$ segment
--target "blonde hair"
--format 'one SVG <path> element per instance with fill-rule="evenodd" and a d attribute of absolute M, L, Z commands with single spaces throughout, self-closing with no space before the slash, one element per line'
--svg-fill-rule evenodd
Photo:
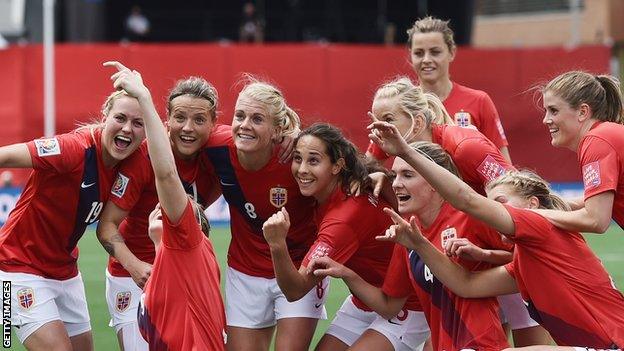
<path fill-rule="evenodd" d="M 454 121 L 448 113 L 440 100 L 435 94 L 424 92 L 422 88 L 416 85 L 407 77 L 403 76 L 399 76 L 393 80 L 384 84 L 378 88 L 374 96 L 374 100 L 379 99 L 387 99 L 396 97 L 401 110 L 407 114 L 412 121 L 412 129 L 415 122 L 414 116 L 421 113 L 425 119 L 425 125 L 428 129 L 432 124 L 446 124 L 455 125 Z"/>
<path fill-rule="evenodd" d="M 210 104 L 210 113 L 213 120 L 216 118 L 218 103 L 218 94 L 214 86 L 204 79 L 200 77 L 193 76 L 185 79 L 178 80 L 170 92 L 167 101 L 167 108 L 170 113 L 172 108 L 171 104 L 172 100 L 180 96 L 184 95 L 207 100 Z"/>
<path fill-rule="evenodd" d="M 449 50 L 449 51 L 453 51 L 456 47 L 454 39 L 454 34 L 452 30 L 449 26 L 449 21 L 444 21 L 440 19 L 430 16 L 416 20 L 412 27 L 407 30 L 408 38 L 408 47 L 411 48 L 414 34 L 421 33 L 428 33 L 437 32 L 442 34 L 443 39 Z"/>
<path fill-rule="evenodd" d="M 547 181 L 535 173 L 529 170 L 515 170 L 513 171 L 508 171 L 504 174 L 490 182 L 486 186 L 486 190 L 490 190 L 501 185 L 510 185 L 514 190 L 517 195 L 527 198 L 534 196 L 539 200 L 539 208 L 548 209 L 555 209 L 569 211 L 570 207 L 565 200 L 553 193 Z"/>
<path fill-rule="evenodd" d="M 281 136 L 297 136 L 300 131 L 300 119 L 297 113 L 287 105 L 286 101 L 281 91 L 274 86 L 266 82 L 261 81 L 247 74 L 244 78 L 248 81 L 239 94 L 239 98 L 245 96 L 254 100 L 264 105 L 270 117 L 272 117 L 274 126 L 281 128 Z"/>
<path fill-rule="evenodd" d="M 101 112 L 102 116 L 99 118 L 93 117 L 87 122 L 80 122 L 76 123 L 76 130 L 87 129 L 92 129 L 103 128 L 104 124 L 104 120 L 110 112 L 115 102 L 116 101 L 124 96 L 131 97 L 125 90 L 116 90 L 109 95 L 106 99 L 101 108 Z"/>
<path fill-rule="evenodd" d="M 593 75 L 589 73 L 581 71 L 571 71 L 560 75 L 549 82 L 546 86 L 542 88 L 542 93 L 550 92 L 563 100 L 570 105 L 573 109 L 578 109 L 583 102 L 590 107 L 593 113 L 593 118 L 602 121 L 606 121 L 624 124 L 623 103 L 622 92 L 620 88 L 620 83 L 618 79 L 609 75 Z"/>

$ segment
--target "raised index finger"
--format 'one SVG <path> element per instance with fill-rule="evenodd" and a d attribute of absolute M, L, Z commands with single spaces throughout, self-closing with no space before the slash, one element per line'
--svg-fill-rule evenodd
<path fill-rule="evenodd" d="M 103 66 L 107 67 L 111 66 L 116 68 L 118 71 L 127 70 L 128 68 L 119 62 L 117 61 L 108 61 L 103 63 Z"/>
<path fill-rule="evenodd" d="M 387 207 L 383 209 L 384 212 L 389 215 L 395 224 L 399 224 L 405 222 L 403 218 L 392 209 Z"/>

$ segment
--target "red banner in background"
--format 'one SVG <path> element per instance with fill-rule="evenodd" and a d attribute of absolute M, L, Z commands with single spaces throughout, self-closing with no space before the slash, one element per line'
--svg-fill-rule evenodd
<path fill-rule="evenodd" d="M 365 127 L 369 121 L 367 116 L 376 87 L 397 75 L 413 75 L 405 47 L 390 47 L 359 45 L 345 45 L 287 44 L 256 46 L 208 44 L 161 44 L 130 45 L 98 44 L 94 45 L 58 45 L 56 49 L 56 72 L 57 132 L 66 132 L 79 123 L 100 117 L 100 107 L 113 88 L 109 79 L 112 69 L 100 66 L 105 60 L 118 60 L 142 73 L 160 112 L 164 115 L 167 92 L 178 79 L 194 75 L 202 76 L 214 84 L 220 96 L 219 118 L 222 123 L 230 123 L 236 96 L 242 86 L 236 84 L 244 71 L 270 81 L 282 89 L 290 105 L 298 111 L 305 126 L 317 121 L 326 121 L 340 127 L 363 150 L 368 142 Z M 609 72 L 610 51 L 608 47 L 596 46 L 568 50 L 561 48 L 484 50 L 460 48 L 451 69 L 452 79 L 462 84 L 488 92 L 498 108 L 509 139 L 512 158 L 518 166 L 535 169 L 551 181 L 579 181 L 580 173 L 573 151 L 552 148 L 546 128 L 541 124 L 542 114 L 536 99 L 539 95 L 529 89 L 567 70 L 581 69 L 597 73 Z M 0 94 L 3 102 L 0 106 L 0 146 L 40 137 L 43 132 L 43 91 L 42 48 L 38 45 L 0 50 Z"/>

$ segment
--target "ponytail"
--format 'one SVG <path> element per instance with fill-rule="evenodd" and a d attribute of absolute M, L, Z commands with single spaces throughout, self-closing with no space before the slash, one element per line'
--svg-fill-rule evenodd
<path fill-rule="evenodd" d="M 620 124 L 624 124 L 623 107 L 623 99 L 619 80 L 614 77 L 607 75 L 599 75 L 595 77 L 605 91 L 605 99 L 608 103 L 604 107 L 605 112 L 602 113 L 607 118 L 606 120 Z"/>

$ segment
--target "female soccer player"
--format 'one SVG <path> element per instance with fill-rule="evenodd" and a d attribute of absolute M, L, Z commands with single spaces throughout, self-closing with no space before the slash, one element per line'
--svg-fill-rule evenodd
<path fill-rule="evenodd" d="M 578 201 L 579 208 L 570 212 L 547 210 L 538 211 L 561 229 L 573 231 L 603 233 L 608 229 L 612 218 L 624 229 L 624 125 L 623 102 L 619 81 L 611 76 L 601 75 L 595 76 L 586 72 L 572 71 L 563 74 L 553 79 L 542 89 L 545 112 L 543 123 L 548 127 L 552 140 L 552 145 L 556 147 L 564 147 L 576 152 L 582 169 L 584 186 L 584 202 Z"/>
<path fill-rule="evenodd" d="M 112 190 L 112 195 L 101 216 L 97 231 L 99 239 L 110 255 L 106 276 L 106 297 L 111 320 L 111 326 L 115 329 L 120 346 L 125 350 L 147 350 L 147 344 L 139 332 L 137 321 L 137 309 L 143 286 L 149 277 L 155 256 L 154 246 L 148 235 L 148 218 L 158 201 L 154 179 L 146 142 L 120 168 L 117 180 Z M 185 189 L 197 202 L 204 206 L 211 204 L 220 194 L 220 189 L 213 171 L 201 150 L 214 127 L 218 102 L 217 93 L 213 86 L 202 78 L 194 77 L 178 81 L 169 94 L 167 107 L 168 115 L 167 126 L 177 169 Z"/>
<path fill-rule="evenodd" d="M 264 223 L 263 231 L 270 248 L 278 284 L 288 299 L 294 301 L 309 293 L 323 278 L 307 273 L 306 268 L 311 259 L 321 256 L 328 256 L 358 272 L 368 283 L 378 287 L 382 285 L 392 253 L 393 245 L 377 242 L 374 237 L 381 234 L 390 219 L 382 213 L 382 208 L 389 205 L 382 199 L 377 199 L 368 193 L 370 187 L 367 169 L 352 143 L 343 137 L 339 130 L 327 124 L 315 124 L 302 132 L 296 141 L 292 165 L 292 175 L 297 182 L 302 194 L 316 200 L 315 221 L 318 225 L 316 240 L 301 263 L 293 262 L 288 255 L 286 238 L 290 225 L 290 214 L 296 213 L 292 207 L 288 213 L 284 207 Z M 415 316 L 406 311 L 387 320 L 376 321 L 378 315 L 356 296 L 348 296 L 317 347 L 317 350 L 372 349 L 387 347 L 398 349 L 415 349 L 427 339 L 428 333 L 426 326 L 423 330 L 411 330 L 412 334 L 406 333 L 406 327 Z M 382 345 L 356 341 L 364 332 L 381 334 L 386 338 Z M 358 196 L 351 194 L 348 189 L 353 182 L 359 182 L 364 192 Z"/>
<path fill-rule="evenodd" d="M 479 192 L 484 193 L 484 185 L 508 169 L 514 168 L 501 154 L 494 144 L 477 131 L 453 125 L 444 107 L 436 95 L 424 92 L 422 88 L 413 84 L 408 78 L 400 77 L 395 80 L 383 85 L 376 93 L 372 108 L 373 120 L 383 121 L 396 125 L 401 134 L 411 142 L 426 141 L 439 144 L 450 155 L 457 167 L 464 181 Z M 389 157 L 382 152 L 373 151 L 372 155 L 379 160 Z"/>
<path fill-rule="evenodd" d="M 397 244 L 382 288 L 377 288 L 366 282 L 351 270 L 327 257 L 321 257 L 311 262 L 308 269 L 316 275 L 343 278 L 353 293 L 386 318 L 397 314 L 410 294 L 415 291 L 425 314 L 431 333 L 433 350 L 457 350 L 461 349 L 498 350 L 508 346 L 498 315 L 496 299 L 465 299 L 457 296 L 442 285 L 432 276 L 417 255 L 409 254 L 404 247 Z M 415 215 L 428 240 L 440 251 L 452 246 L 452 240 L 468 239 L 487 250 L 478 248 L 475 252 L 483 257 L 457 258 L 453 260 L 469 270 L 482 270 L 493 266 L 507 263 L 511 260 L 510 245 L 503 244 L 498 233 L 479 222 L 454 209 L 403 160 L 396 157 L 392 169 L 396 176 L 393 183 L 393 188 L 399 200 L 398 210 L 404 216 Z M 438 145 L 425 142 L 418 142 L 410 146 L 458 176 L 457 170 L 448 154 Z"/>
<path fill-rule="evenodd" d="M 300 194 L 297 184 L 290 173 L 290 166 L 279 161 L 278 145 L 286 137 L 295 136 L 299 131 L 299 117 L 287 104 L 283 94 L 275 87 L 267 83 L 251 79 L 238 95 L 231 130 L 214 130 L 208 141 L 206 152 L 218 176 L 222 191 L 230 209 L 232 239 L 228 252 L 228 263 L 226 284 L 228 336 L 228 350 L 268 350 L 277 324 L 276 350 L 308 350 L 318 319 L 327 317 L 324 306 L 328 280 L 320 282 L 318 286 L 299 301 L 289 302 L 280 289 L 276 280 L 268 244 L 262 235 L 262 225 L 276 210 L 286 205 L 293 209 L 293 225 L 288 235 L 288 251 L 293 261 L 299 264 L 315 238 L 316 227 L 313 221 L 313 201 Z"/>
<path fill-rule="evenodd" d="M 407 77 L 401 77 L 385 84 L 377 90 L 372 107 L 372 116 L 374 120 L 385 121 L 395 125 L 407 142 L 426 141 L 440 144 L 451 157 L 458 168 L 462 179 L 477 191 L 485 195 L 485 184 L 513 167 L 489 140 L 476 131 L 452 125 L 452 122 L 440 100 L 433 94 L 424 92 L 421 87 L 415 86 Z M 529 316 L 525 309 L 520 296 L 516 295 L 499 297 L 505 320 L 512 330 L 516 345 L 531 345 L 545 343 L 548 337 L 544 330 L 534 321 Z M 376 159 L 388 158 L 373 142 L 369 150 Z M 477 248 L 464 238 L 461 242 L 465 250 Z"/>
<path fill-rule="evenodd" d="M 446 21 L 431 17 L 417 20 L 408 32 L 408 43 L 412 67 L 419 79 L 420 84 L 426 92 L 432 93 L 439 97 L 446 109 L 453 118 L 457 125 L 464 127 L 474 126 L 496 145 L 507 161 L 511 164 L 506 137 L 497 111 L 491 99 L 487 93 L 466 87 L 450 80 L 449 67 L 455 57 L 456 49 L 452 31 Z"/>
<path fill-rule="evenodd" d="M 495 229 L 515 244 L 513 261 L 507 265 L 480 272 L 469 272 L 450 261 L 426 240 L 420 233 L 413 217 L 408 222 L 389 209 L 395 223 L 387 231 L 384 239 L 398 242 L 416 252 L 436 278 L 460 296 L 474 298 L 500 295 L 520 291 L 533 318 L 548 330 L 557 344 L 567 346 L 580 346 L 603 349 L 616 348 L 624 343 L 624 296 L 614 287 L 611 279 L 599 259 L 591 250 L 579 233 L 560 229 L 551 224 L 548 220 L 528 209 L 539 208 L 564 208 L 568 205 L 551 192 L 546 182 L 535 174 L 527 171 L 511 171 L 487 185 L 488 198 L 477 193 L 452 174 L 409 147 L 400 136 L 396 127 L 384 122 L 375 122 L 370 127 L 375 132 L 369 135 L 384 151 L 402 158 L 422 176 L 448 201 L 457 209 L 463 211 Z"/>
<path fill-rule="evenodd" d="M 102 107 L 102 123 L 85 126 L 69 133 L 0 148 L 0 167 L 33 168 L 32 172 L 21 196 L 0 233 L 0 280 L 11 281 L 12 324 L 19 339 L 28 350 L 90 350 L 93 346 L 87 305 L 82 279 L 77 267 L 78 251 L 76 245 L 88 225 L 97 221 L 104 204 L 107 200 L 120 162 L 130 156 L 139 146 L 144 137 L 142 116 L 137 100 L 123 91 L 119 91 L 110 95 Z"/>
<path fill-rule="evenodd" d="M 118 71 L 111 76 L 115 88 L 124 89 L 138 100 L 145 119 L 145 129 L 159 203 L 149 216 L 149 234 L 156 248 L 156 255 L 152 272 L 146 284 L 139 308 L 139 326 L 151 350 L 224 350 L 225 313 L 220 293 L 220 279 L 219 268 L 212 245 L 208 239 L 209 227 L 201 206 L 188 197 L 180 180 L 171 146 L 171 141 L 154 107 L 149 91 L 143 84 L 140 75 L 117 62 L 106 62 L 105 66 L 114 66 Z"/>

